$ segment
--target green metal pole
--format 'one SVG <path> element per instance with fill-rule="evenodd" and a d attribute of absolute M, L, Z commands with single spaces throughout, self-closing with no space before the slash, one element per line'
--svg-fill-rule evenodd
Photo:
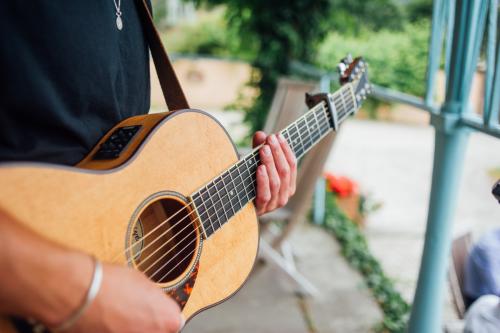
<path fill-rule="evenodd" d="M 323 223 L 324 221 L 326 206 L 326 197 L 325 188 L 326 182 L 322 174 L 316 182 L 314 195 L 313 208 L 313 222 L 318 225 Z M 331 79 L 329 74 L 322 76 L 320 82 L 320 92 L 329 92 L 331 84 Z"/>
<path fill-rule="evenodd" d="M 446 0 L 434 0 L 433 7 L 433 12 L 430 38 L 429 43 L 429 52 L 426 79 L 426 93 L 424 98 L 426 105 L 432 105 L 434 101 L 435 84 L 436 74 L 438 70 L 441 57 L 443 32 L 444 28 L 444 22 L 446 10 Z"/>
<path fill-rule="evenodd" d="M 461 174 L 468 134 L 466 130 L 460 127 L 446 128 L 436 128 L 433 175 L 427 226 L 425 237 L 425 243 L 420 270 L 416 294 L 414 299 L 409 327 L 409 333 L 425 333 L 442 332 L 442 326 L 441 322 L 442 314 L 443 297 L 445 288 L 445 276 L 448 262 L 451 239 L 453 219 L 459 185 L 459 179 Z M 442 112 L 449 112 L 445 107 Z"/>
<path fill-rule="evenodd" d="M 433 333 L 442 332 L 442 309 L 444 292 L 446 287 L 445 278 L 451 244 L 452 225 L 468 136 L 468 130 L 460 125 L 460 119 L 468 108 L 470 87 L 475 70 L 480 43 L 476 40 L 482 36 L 485 13 L 487 9 L 487 0 L 457 0 L 449 70 L 447 77 L 446 101 L 439 114 L 433 114 L 431 122 L 436 131 L 432 183 L 424 247 L 418 281 L 408 329 L 409 333 Z"/>

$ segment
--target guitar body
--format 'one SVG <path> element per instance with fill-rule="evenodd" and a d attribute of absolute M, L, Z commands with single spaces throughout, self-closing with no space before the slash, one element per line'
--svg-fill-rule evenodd
<path fill-rule="evenodd" d="M 258 246 L 258 224 L 253 204 L 249 203 L 215 234 L 205 240 L 195 212 L 188 203 L 187 197 L 238 160 L 234 144 L 222 126 L 213 118 L 204 112 L 195 110 L 182 110 L 177 112 L 139 116 L 126 119 L 105 135 L 87 157 L 74 167 L 69 167 L 39 163 L 5 163 L 0 165 L 0 208 L 40 235 L 66 247 L 77 249 L 95 256 L 104 262 L 111 262 L 130 266 L 142 271 L 178 302 L 187 320 L 202 310 L 221 302 L 235 293 L 247 279 L 256 258 Z M 139 130 L 116 159 L 93 159 L 101 144 L 107 140 L 118 127 L 139 126 Z M 0 332 L 19 332 L 8 318 L 0 319 Z M 149 233 L 153 235 L 139 244 L 137 240 Z M 152 270 L 146 270 L 151 262 L 156 262 Z M 162 248 L 162 244 L 169 243 L 170 238 L 174 243 Z M 140 264 L 149 257 L 148 266 Z M 172 220 L 166 225 L 161 224 L 168 218 Z M 171 263 L 165 267 L 168 262 L 181 263 L 175 267 Z M 174 216 L 181 209 L 181 214 Z"/>

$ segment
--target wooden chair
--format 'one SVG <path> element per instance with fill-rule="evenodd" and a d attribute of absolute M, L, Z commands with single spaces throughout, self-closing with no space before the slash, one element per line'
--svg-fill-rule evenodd
<path fill-rule="evenodd" d="M 451 261 L 448 273 L 448 277 L 452 299 L 455 309 L 459 319 L 463 319 L 466 311 L 469 304 L 464 292 L 464 280 L 465 264 L 472 245 L 472 232 L 468 232 L 463 235 L 453 240 L 451 252 Z"/>
<path fill-rule="evenodd" d="M 332 146 L 335 135 L 331 133 L 326 137 L 305 156 L 299 165 L 297 179 L 297 191 L 286 206 L 264 215 L 260 217 L 261 227 L 261 258 L 273 263 L 287 274 L 298 286 L 301 292 L 311 295 L 317 294 L 317 289 L 304 277 L 298 272 L 294 264 L 292 247 L 287 240 L 291 232 L 296 228 L 298 224 L 305 220 L 308 212 L 317 179 L 322 176 L 324 165 Z M 274 100 L 264 128 L 265 133 L 270 133 L 279 131 L 307 111 L 305 103 L 305 93 L 317 91 L 318 82 L 307 82 L 280 78 Z M 276 228 L 276 223 L 281 226 Z"/>

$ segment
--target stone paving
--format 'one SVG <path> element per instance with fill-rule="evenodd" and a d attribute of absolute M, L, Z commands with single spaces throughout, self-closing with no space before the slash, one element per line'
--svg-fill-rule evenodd
<path fill-rule="evenodd" d="M 411 300 L 414 293 L 423 243 L 431 180 L 434 136 L 433 128 L 426 126 L 411 126 L 392 123 L 352 120 L 345 123 L 325 168 L 340 174 L 349 176 L 358 181 L 363 191 L 371 193 L 374 199 L 383 203 L 383 207 L 369 217 L 366 232 L 370 247 L 373 253 L 381 262 L 388 275 L 394 279 L 398 288 L 407 300 Z M 495 180 L 488 174 L 491 170 L 500 167 L 500 141 L 480 133 L 472 133 L 468 146 L 459 196 L 453 234 L 458 235 L 466 231 L 472 231 L 476 238 L 487 230 L 500 225 L 500 206 L 492 197 L 491 188 Z M 448 300 L 445 306 L 445 322 L 454 319 L 455 315 Z"/>
<path fill-rule="evenodd" d="M 397 287 L 408 301 L 413 297 L 423 242 L 432 168 L 433 128 L 426 126 L 412 126 L 380 122 L 350 120 L 344 125 L 327 163 L 326 169 L 353 178 L 360 184 L 362 191 L 370 193 L 374 199 L 383 203 L 383 207 L 368 218 L 366 232 L 370 247 L 374 254 L 381 262 L 387 274 L 394 279 Z M 332 237 L 316 227 L 305 224 L 291 237 L 299 268 L 321 291 L 320 297 L 301 301 L 294 293 L 286 277 L 275 268 L 266 266 L 256 271 L 239 293 L 230 300 L 199 315 L 191 321 L 183 332 L 191 333 L 200 332 L 326 332 L 370 332 L 372 327 L 381 320 L 381 313 L 363 284 L 360 276 L 349 267 L 340 255 L 338 247 Z M 494 180 L 488 173 L 491 169 L 500 167 L 500 141 L 475 132 L 470 139 L 461 187 L 454 230 L 456 234 L 471 229 L 476 237 L 486 230 L 500 224 L 500 207 L 493 199 L 490 192 Z M 238 118 L 232 114 L 220 120 L 230 127 L 238 122 Z M 447 300 L 444 317 L 446 321 L 454 319 L 454 314 Z"/>
<path fill-rule="evenodd" d="M 222 304 L 204 312 L 188 323 L 182 333 L 256 333 L 282 333 L 325 332 L 369 332 L 373 326 L 381 320 L 381 314 L 377 306 L 370 297 L 368 290 L 364 287 L 360 276 L 349 267 L 339 254 L 339 247 L 328 234 L 318 227 L 304 223 L 292 237 L 298 269 L 322 291 L 315 299 L 308 298 L 303 300 L 295 294 L 293 285 L 282 272 L 271 266 L 258 266 L 246 284 L 234 297 Z"/>

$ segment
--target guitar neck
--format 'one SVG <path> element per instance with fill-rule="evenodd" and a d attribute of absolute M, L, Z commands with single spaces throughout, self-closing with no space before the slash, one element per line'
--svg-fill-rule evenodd
<path fill-rule="evenodd" d="M 259 146 L 250 153 L 241 159 L 220 175 L 191 195 L 192 205 L 197 211 L 206 238 L 223 226 L 226 222 L 256 196 L 256 171 L 260 161 Z M 329 102 L 321 101 L 299 118 L 280 132 L 286 140 L 298 159 L 302 157 L 324 137 L 341 123 L 351 114 L 357 110 L 357 105 L 351 84 L 347 84 L 333 94 L 328 94 Z"/>

